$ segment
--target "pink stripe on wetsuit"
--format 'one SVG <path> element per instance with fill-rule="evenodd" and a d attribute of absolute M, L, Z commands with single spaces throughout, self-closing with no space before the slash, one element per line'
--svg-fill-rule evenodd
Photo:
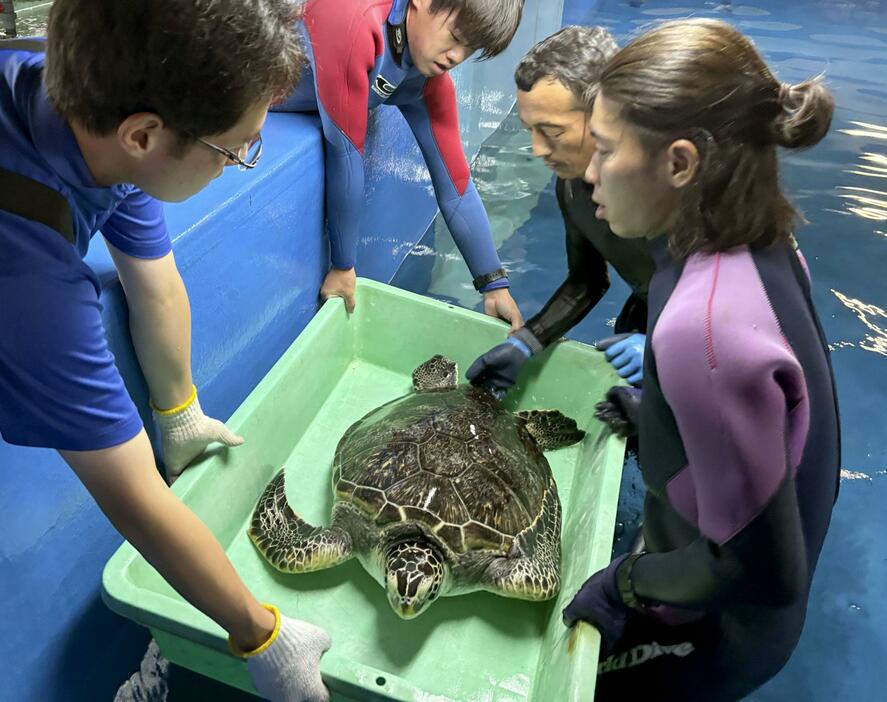
<path fill-rule="evenodd" d="M 802 368 L 784 336 L 747 247 L 730 253 L 692 256 L 687 262 L 678 284 L 661 315 L 652 338 L 661 388 L 674 414 L 687 456 L 687 465 L 668 481 L 667 494 L 674 508 L 703 535 L 719 545 L 726 542 L 749 523 L 772 498 L 787 472 L 797 470 L 809 424 L 809 410 Z"/>

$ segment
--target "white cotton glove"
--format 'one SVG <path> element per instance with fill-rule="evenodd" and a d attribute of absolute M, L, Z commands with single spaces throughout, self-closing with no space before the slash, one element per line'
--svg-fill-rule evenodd
<path fill-rule="evenodd" d="M 327 702 L 330 694 L 323 683 L 319 669 L 319 661 L 324 652 L 330 648 L 331 640 L 326 631 L 310 623 L 280 615 L 276 607 L 266 605 L 275 615 L 278 623 L 268 642 L 255 651 L 247 653 L 240 652 L 231 644 L 232 652 L 241 657 L 247 657 L 247 667 L 253 683 L 259 695 L 272 702 Z"/>
<path fill-rule="evenodd" d="M 188 401 L 173 409 L 161 410 L 152 404 L 153 414 L 161 435 L 162 454 L 169 482 L 174 482 L 186 467 L 190 463 L 205 450 L 210 443 L 218 442 L 228 446 L 237 446 L 243 444 L 243 438 L 234 434 L 220 421 L 206 416 L 201 409 L 195 387 Z"/>

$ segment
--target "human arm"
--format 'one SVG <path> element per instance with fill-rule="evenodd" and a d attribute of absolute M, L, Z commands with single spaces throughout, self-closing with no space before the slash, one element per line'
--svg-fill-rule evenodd
<path fill-rule="evenodd" d="M 327 222 L 330 244 L 331 267 L 320 289 L 320 298 L 343 297 L 348 310 L 352 311 L 355 305 L 356 257 L 365 199 L 365 176 L 364 153 L 368 121 L 369 97 L 369 75 L 384 46 L 379 27 L 367 16 L 350 25 L 354 19 L 350 13 L 317 5 L 307 25 L 307 38 L 311 43 L 314 68 L 312 72 L 324 140 L 325 191 Z M 342 37 L 347 37 L 348 45 L 342 46 Z"/>
<path fill-rule="evenodd" d="M 776 608 L 791 606 L 804 597 L 810 578 L 794 471 L 800 463 L 808 425 L 807 395 L 803 373 L 772 316 L 746 297 L 740 306 L 734 297 L 726 311 L 704 283 L 713 279 L 705 275 L 687 284 L 680 292 L 695 304 L 665 308 L 653 337 L 657 375 L 666 404 L 673 413 L 687 462 L 664 486 L 669 506 L 688 524 L 699 530 L 696 539 L 667 551 L 657 549 L 617 560 L 588 580 L 564 612 L 565 624 L 584 619 L 599 627 L 607 645 L 618 639 L 632 608 L 671 624 L 729 608 L 746 606 Z M 617 390 L 640 393 L 637 389 L 621 387 Z"/>
<path fill-rule="evenodd" d="M 168 476 L 173 481 L 212 441 L 235 447 L 244 440 L 230 432 L 223 423 L 203 414 L 192 380 L 190 357 L 191 347 L 191 317 L 188 296 L 171 251 L 158 259 L 143 259 L 127 255 L 109 243 L 109 248 L 127 299 L 130 329 L 134 348 L 150 391 L 151 401 L 161 433 L 162 450 Z"/>
<path fill-rule="evenodd" d="M 191 353 L 191 316 L 189 300 L 172 252 L 156 259 L 142 259 L 127 255 L 109 243 L 108 247 L 125 294 L 129 313 L 129 326 L 134 348 L 147 383 L 153 403 L 161 407 L 174 407 L 185 402 L 192 392 Z"/>
<path fill-rule="evenodd" d="M 276 616 L 259 603 L 246 587 L 209 528 L 176 497 L 159 476 L 146 434 L 142 431 L 130 441 L 99 451 L 60 451 L 63 457 L 115 527 L 181 596 L 228 632 L 238 649 L 251 652 L 266 643 L 275 631 Z M 325 632 L 307 623 L 289 619 L 266 651 L 271 655 L 253 664 L 262 680 L 274 677 L 300 680 L 302 697 L 282 695 L 285 691 L 279 684 L 274 699 L 327 700 L 318 667 L 319 657 L 329 646 L 329 639 Z M 286 656 L 285 661 L 276 656 L 275 647 L 286 646 L 293 637 L 301 642 L 301 656 Z"/>
<path fill-rule="evenodd" d="M 544 348 L 559 339 L 583 319 L 600 300 L 609 288 L 610 284 L 606 260 L 574 222 L 567 211 L 565 189 L 571 187 L 569 183 L 559 179 L 557 183 L 557 195 L 565 227 L 566 236 L 565 240 L 567 259 L 567 277 L 539 312 L 527 321 L 526 326 Z"/>
<path fill-rule="evenodd" d="M 518 328 L 505 343 L 498 345 L 475 360 L 465 376 L 473 383 L 488 386 L 498 393 L 503 394 L 514 385 L 525 362 L 561 336 L 584 317 L 605 292 L 609 284 L 606 262 L 598 251 L 572 222 L 564 209 L 563 196 L 564 182 L 559 180 L 557 189 L 566 228 L 566 244 L 568 268 L 567 278 L 538 314 L 528 321 L 525 326 Z"/>
<path fill-rule="evenodd" d="M 439 207 L 456 244 L 465 260 L 476 287 L 484 296 L 485 313 L 510 321 L 513 331 L 522 326 L 522 317 L 509 291 L 509 283 L 496 250 L 487 214 L 471 177 L 461 142 L 455 91 L 451 78 L 446 74 L 425 81 L 420 93 L 411 100 L 402 102 L 398 106 L 414 134 L 430 173 Z"/>

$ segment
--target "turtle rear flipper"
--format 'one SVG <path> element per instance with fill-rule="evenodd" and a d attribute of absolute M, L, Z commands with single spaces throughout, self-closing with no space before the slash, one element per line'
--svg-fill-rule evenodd
<path fill-rule="evenodd" d="M 413 387 L 418 392 L 427 392 L 441 390 L 454 390 L 458 385 L 458 367 L 455 362 L 441 355 L 435 355 L 415 369 L 412 374 Z"/>
<path fill-rule="evenodd" d="M 553 480 L 545 496 L 541 513 L 534 522 L 515 538 L 508 556 L 493 560 L 479 581 L 483 589 L 502 596 L 535 601 L 548 600 L 556 595 L 560 585 L 560 547 L 561 508 Z"/>
<path fill-rule="evenodd" d="M 281 571 L 289 573 L 303 573 L 329 568 L 352 558 L 352 541 L 350 535 L 343 529 L 334 526 L 330 528 L 315 527 L 307 523 L 292 510 L 286 499 L 283 470 L 281 470 L 266 487 L 256 506 L 248 533 L 251 540 L 272 566 Z"/>
<path fill-rule="evenodd" d="M 561 448 L 580 442 L 586 433 L 578 428 L 576 421 L 566 416 L 557 410 L 523 410 L 515 413 L 518 419 L 524 422 L 524 426 L 543 451 Z"/>

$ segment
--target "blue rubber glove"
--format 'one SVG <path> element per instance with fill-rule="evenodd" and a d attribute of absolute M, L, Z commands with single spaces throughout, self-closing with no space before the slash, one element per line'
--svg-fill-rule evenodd
<path fill-rule="evenodd" d="M 512 336 L 505 342 L 494 347 L 475 360 L 467 371 L 466 376 L 473 385 L 482 385 L 488 388 L 500 399 L 516 383 L 520 370 L 532 354 L 530 347 L 522 341 Z"/>
<path fill-rule="evenodd" d="M 606 394 L 605 399 L 595 405 L 595 416 L 601 421 L 608 425 L 613 432 L 624 438 L 637 436 L 638 432 L 642 392 L 639 388 L 624 386 L 613 386 Z"/>
<path fill-rule="evenodd" d="M 629 618 L 633 611 L 621 598 L 617 584 L 617 571 L 628 556 L 624 554 L 610 563 L 606 568 L 594 574 L 587 580 L 562 613 L 563 621 L 566 626 L 571 627 L 580 620 L 590 623 L 601 633 L 601 659 L 605 658 L 613 647 L 622 637 Z"/>
<path fill-rule="evenodd" d="M 597 342 L 595 346 L 597 350 L 604 352 L 605 356 L 617 371 L 618 375 L 634 385 L 641 385 L 643 378 L 643 360 L 646 335 L 638 333 L 625 333 L 608 337 Z"/>

